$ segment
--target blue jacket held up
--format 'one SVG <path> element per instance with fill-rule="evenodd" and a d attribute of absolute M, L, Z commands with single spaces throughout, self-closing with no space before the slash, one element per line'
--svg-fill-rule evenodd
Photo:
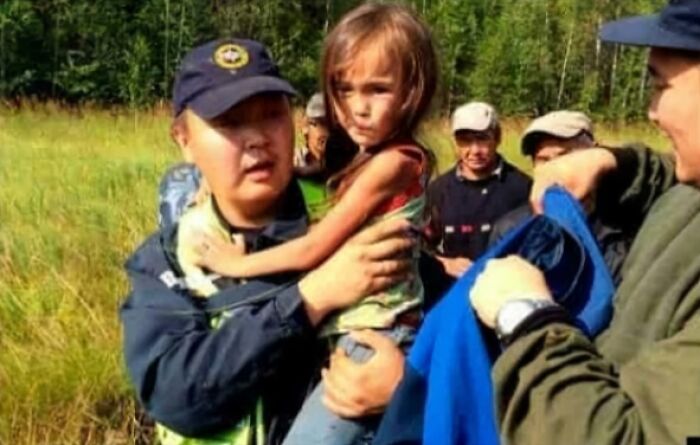
<path fill-rule="evenodd" d="M 493 333 L 482 328 L 470 306 L 468 297 L 471 287 L 489 259 L 516 254 L 530 261 L 542 270 L 555 299 L 569 310 L 579 328 L 593 337 L 609 324 L 612 313 L 613 282 L 594 238 L 587 225 L 585 216 L 577 201 L 562 189 L 554 187 L 546 192 L 544 200 L 544 216 L 534 216 L 512 231 L 481 257 L 427 316 L 409 356 L 405 375 L 386 412 L 374 443 L 381 445 L 415 444 L 438 445 L 497 445 L 499 441 L 490 376 L 491 367 L 498 353 L 498 346 Z"/>

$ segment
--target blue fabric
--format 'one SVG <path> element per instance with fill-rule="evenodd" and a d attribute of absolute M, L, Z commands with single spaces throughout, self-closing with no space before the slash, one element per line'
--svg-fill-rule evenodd
<path fill-rule="evenodd" d="M 469 304 L 468 297 L 471 287 L 489 259 L 517 253 L 542 269 L 554 297 L 569 310 L 580 328 L 592 337 L 608 325 L 612 312 L 613 282 L 594 238 L 587 226 L 585 215 L 577 202 L 563 189 L 555 187 L 547 190 L 544 199 L 544 216 L 534 216 L 510 232 L 480 258 L 426 317 L 408 359 L 410 371 L 405 374 L 410 381 L 402 382 L 386 413 L 374 444 L 420 443 L 417 437 L 405 437 L 406 426 L 422 420 L 399 417 L 407 411 L 400 405 L 424 402 L 422 443 L 429 445 L 440 444 L 495 445 L 499 443 L 490 375 L 491 368 L 497 355 L 493 333 L 482 328 Z M 401 392 L 417 388 L 419 393 Z"/>
<path fill-rule="evenodd" d="M 202 181 L 202 176 L 201 172 L 194 164 L 188 163 L 179 163 L 168 169 L 160 181 L 158 192 L 158 222 L 160 229 L 175 224 L 186 210 L 193 204 L 196 194 Z"/>

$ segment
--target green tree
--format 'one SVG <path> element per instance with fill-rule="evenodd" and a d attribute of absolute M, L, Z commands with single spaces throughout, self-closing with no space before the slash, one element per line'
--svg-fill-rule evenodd
<path fill-rule="evenodd" d="M 280 64 L 283 72 L 305 97 L 318 88 L 318 70 L 323 40 L 330 27 L 348 10 L 360 4 L 362 0 L 0 0 L 0 98 L 33 97 L 73 102 L 91 101 L 103 104 L 115 103 L 144 105 L 169 99 L 175 71 L 183 55 L 194 45 L 219 37 L 247 37 L 263 41 Z M 424 16 L 432 28 L 440 56 L 442 88 L 436 103 L 446 112 L 463 101 L 481 99 L 494 103 L 504 114 L 534 115 L 556 108 L 575 108 L 612 118 L 641 117 L 647 97 L 643 50 L 601 44 L 596 37 L 602 23 L 618 17 L 658 10 L 666 0 L 402 0 Z"/>

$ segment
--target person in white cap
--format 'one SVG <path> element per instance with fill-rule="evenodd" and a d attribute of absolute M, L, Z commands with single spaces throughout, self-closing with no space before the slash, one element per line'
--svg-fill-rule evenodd
<path fill-rule="evenodd" d="M 597 146 L 594 134 L 593 124 L 591 120 L 585 113 L 566 110 L 561 110 L 548 113 L 534 120 L 524 132 L 521 143 L 521 150 L 523 155 L 531 157 L 535 166 L 575 150 Z"/>
<path fill-rule="evenodd" d="M 325 168 L 325 154 L 326 144 L 329 133 L 323 97 L 322 93 L 316 93 L 310 99 L 305 109 L 305 113 L 302 124 L 302 132 L 304 139 L 304 145 L 298 148 L 295 152 L 294 165 L 296 173 L 301 176 L 309 176 L 322 174 Z"/>
<path fill-rule="evenodd" d="M 487 246 L 493 223 L 503 215 L 527 202 L 531 182 L 529 177 L 507 162 L 497 152 L 501 140 L 501 128 L 496 111 L 492 105 L 481 102 L 473 102 L 457 107 L 452 116 L 452 130 L 458 158 L 455 167 L 435 180 L 428 189 L 428 196 L 431 213 L 431 222 L 429 228 L 429 237 L 436 252 L 436 257 L 440 260 L 448 274 L 457 277 L 465 271 L 474 259 L 481 255 Z"/>
<path fill-rule="evenodd" d="M 575 151 L 596 147 L 603 147 L 596 140 L 592 121 L 585 113 L 566 110 L 560 110 L 548 113 L 533 120 L 523 134 L 521 141 L 521 150 L 524 155 L 530 157 L 535 167 L 543 165 L 557 158 Z M 616 283 L 621 280 L 621 269 L 633 239 L 634 232 L 607 221 L 601 220 L 593 207 L 589 207 L 589 223 L 596 237 L 609 269 Z M 529 203 L 509 212 L 500 218 L 494 225 L 489 244 L 493 244 L 504 237 L 507 232 L 517 226 L 533 214 Z"/>

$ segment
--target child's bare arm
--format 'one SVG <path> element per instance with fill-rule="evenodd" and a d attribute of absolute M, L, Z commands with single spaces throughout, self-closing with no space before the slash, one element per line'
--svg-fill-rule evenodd
<path fill-rule="evenodd" d="M 356 179 L 331 211 L 306 235 L 269 249 L 233 259 L 221 270 L 214 270 L 220 273 L 241 278 L 258 276 L 286 271 L 303 271 L 312 269 L 332 254 L 349 238 L 354 234 L 381 203 L 403 189 L 420 174 L 416 160 L 397 150 L 387 150 L 376 155 L 370 160 L 368 165 Z"/>

